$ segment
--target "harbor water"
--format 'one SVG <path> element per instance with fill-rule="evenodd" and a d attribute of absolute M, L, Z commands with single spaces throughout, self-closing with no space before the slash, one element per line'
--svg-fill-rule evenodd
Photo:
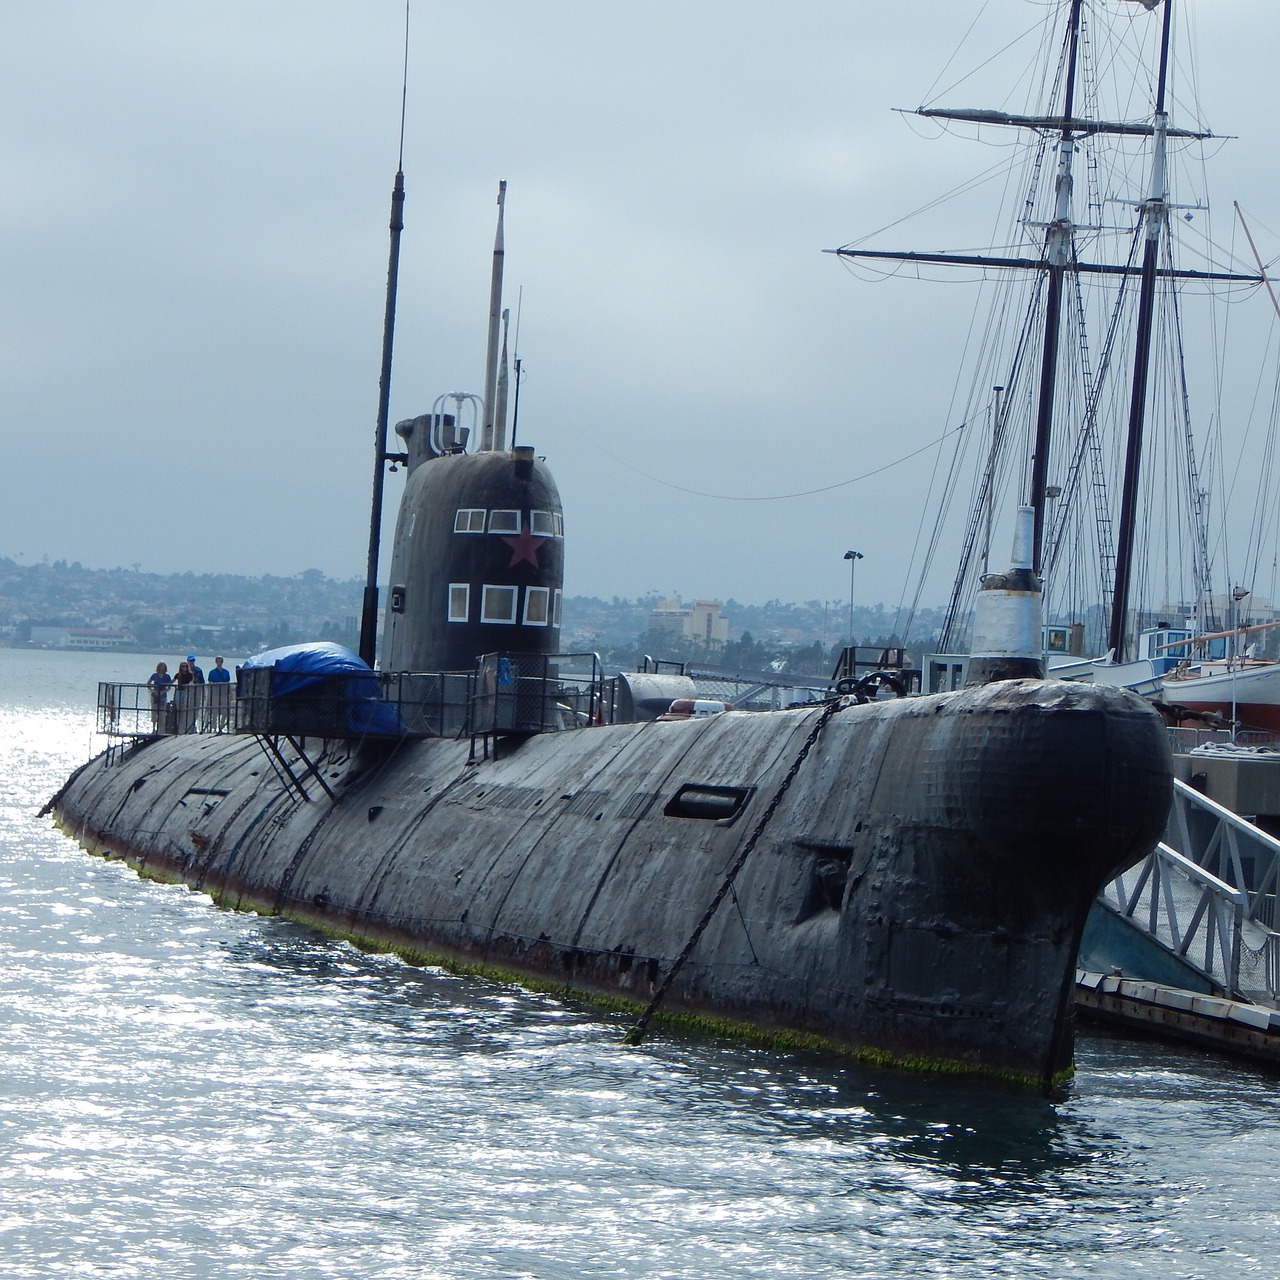
<path fill-rule="evenodd" d="M 1050 1101 L 962 1081 L 877 1072 L 839 1059 L 659 1033 L 638 1049 L 621 1045 L 626 1020 L 585 1005 L 370 955 L 286 921 L 225 912 L 187 888 L 144 881 L 122 865 L 87 856 L 36 812 L 89 752 L 97 681 L 145 679 L 157 660 L 140 655 L 0 651 L 0 985 L 5 1040 L 0 1058 L 0 1276 L 442 1278 L 654 1277 L 707 1280 L 747 1277 L 1231 1277 L 1275 1275 L 1280 1246 L 1278 1079 L 1251 1067 L 1176 1047 L 1082 1030 L 1075 1081 Z"/>

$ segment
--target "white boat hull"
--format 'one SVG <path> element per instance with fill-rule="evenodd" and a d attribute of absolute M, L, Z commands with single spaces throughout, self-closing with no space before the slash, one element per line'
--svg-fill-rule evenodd
<path fill-rule="evenodd" d="M 1217 713 L 1226 721 L 1237 723 L 1240 728 L 1280 733 L 1280 662 L 1246 662 L 1229 670 L 1224 662 L 1217 671 L 1209 664 L 1203 664 L 1184 675 L 1170 673 L 1164 677 L 1162 696 L 1166 703 L 1200 715 Z"/>

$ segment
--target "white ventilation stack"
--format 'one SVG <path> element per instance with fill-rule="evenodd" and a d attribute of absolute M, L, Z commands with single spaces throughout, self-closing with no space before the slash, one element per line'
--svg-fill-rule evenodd
<path fill-rule="evenodd" d="M 984 575 L 975 601 L 974 630 L 967 684 L 974 685 L 1019 678 L 1044 678 L 1042 639 L 1043 609 L 1041 580 L 1032 570 L 1034 513 L 1031 506 L 1019 506 L 1017 515 L 1011 568 L 1006 573 Z"/>

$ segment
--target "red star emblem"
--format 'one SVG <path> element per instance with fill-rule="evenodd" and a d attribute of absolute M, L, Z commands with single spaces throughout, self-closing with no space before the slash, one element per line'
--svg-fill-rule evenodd
<path fill-rule="evenodd" d="M 511 557 L 508 568 L 513 567 L 522 562 L 527 562 L 536 569 L 539 567 L 537 557 L 539 548 L 547 539 L 533 536 L 527 522 L 522 522 L 521 531 L 517 536 L 502 537 L 502 541 L 511 546 Z"/>

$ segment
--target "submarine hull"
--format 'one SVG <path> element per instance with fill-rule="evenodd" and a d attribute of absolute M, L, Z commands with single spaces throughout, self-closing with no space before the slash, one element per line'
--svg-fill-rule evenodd
<path fill-rule="evenodd" d="M 1168 813 L 1172 767 L 1161 720 L 1125 690 L 1021 679 L 927 697 L 767 713 L 730 713 L 700 720 L 597 726 L 503 741 L 496 757 L 470 764 L 468 742 L 412 739 L 388 748 L 344 741 L 307 744 L 334 796 L 305 801 L 283 785 L 254 736 L 162 738 L 88 762 L 51 802 L 60 824 L 90 851 L 125 858 L 145 874 L 184 881 L 224 905 L 296 918 L 408 957 L 475 964 L 592 996 L 646 1003 L 732 874 L 732 885 L 671 984 L 662 1009 L 804 1038 L 884 1061 L 989 1074 L 1046 1088 L 1070 1069 L 1074 960 L 1086 913 L 1100 885 L 1155 845 Z"/>

